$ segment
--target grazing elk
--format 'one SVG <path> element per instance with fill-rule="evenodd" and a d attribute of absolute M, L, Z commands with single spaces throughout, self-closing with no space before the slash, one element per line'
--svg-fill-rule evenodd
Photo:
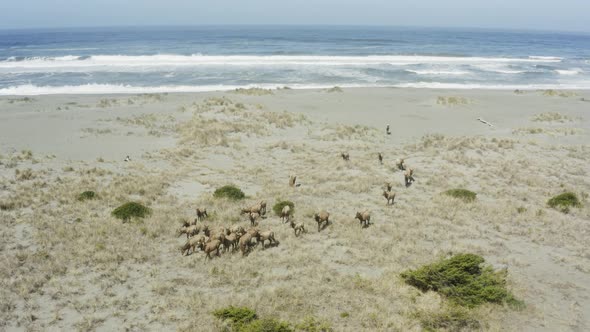
<path fill-rule="evenodd" d="M 395 195 L 397 195 L 393 192 L 389 191 L 385 191 L 384 190 L 383 195 L 387 200 L 387 204 L 389 205 L 389 204 L 393 205 L 394 203 Z"/>
<path fill-rule="evenodd" d="M 413 174 L 414 170 L 411 168 L 409 168 L 404 174 L 404 176 L 405 186 L 408 187 L 415 181 Z"/>
<path fill-rule="evenodd" d="M 355 218 L 359 220 L 361 227 L 365 228 L 369 226 L 371 217 L 369 212 L 367 211 L 363 211 L 365 212 L 357 212 Z"/>

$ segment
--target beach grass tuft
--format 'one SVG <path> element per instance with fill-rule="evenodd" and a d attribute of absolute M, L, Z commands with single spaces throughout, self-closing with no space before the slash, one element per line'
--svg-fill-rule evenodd
<path fill-rule="evenodd" d="M 267 89 L 252 87 L 254 88 L 238 88 L 234 90 L 234 93 L 246 95 L 255 96 L 272 95 L 273 91 L 269 89 Z"/>
<path fill-rule="evenodd" d="M 552 97 L 557 96 L 566 98 L 569 97 L 573 97 L 577 96 L 577 93 L 571 91 L 555 90 L 551 89 L 547 89 L 542 91 L 543 96 L 547 96 Z"/>
<path fill-rule="evenodd" d="M 575 193 L 571 192 L 566 192 L 555 196 L 548 200 L 547 204 L 552 208 L 560 209 L 563 212 L 568 214 L 570 207 L 580 207 L 581 203 L 579 199 Z"/>
<path fill-rule="evenodd" d="M 449 106 L 466 105 L 470 103 L 470 102 L 467 98 L 454 96 L 449 96 L 447 97 L 443 96 L 439 96 L 437 99 L 437 104 L 442 105 Z"/>
<path fill-rule="evenodd" d="M 274 318 L 259 318 L 255 311 L 247 307 L 238 307 L 231 306 L 213 311 L 213 315 L 217 318 L 225 322 L 230 324 L 230 331 L 237 332 L 288 332 L 293 331 L 289 323 L 278 320 Z"/>
<path fill-rule="evenodd" d="M 420 311 L 413 314 L 414 318 L 420 321 L 422 328 L 426 331 L 434 331 L 439 330 L 452 331 L 475 330 L 481 329 L 481 324 L 478 320 L 474 318 L 474 315 L 471 311 L 456 305 L 448 305 L 445 309 L 439 312 L 426 312 Z"/>
<path fill-rule="evenodd" d="M 254 320 L 259 319 L 255 311 L 247 307 L 239 307 L 229 306 L 229 307 L 218 309 L 213 312 L 213 314 L 216 318 L 229 321 L 234 324 L 238 324 L 241 325 L 249 323 Z"/>
<path fill-rule="evenodd" d="M 78 200 L 81 201 L 96 199 L 98 197 L 96 193 L 93 191 L 85 191 L 78 195 Z"/>
<path fill-rule="evenodd" d="M 337 86 L 334 86 L 334 87 L 324 90 L 329 93 L 339 93 L 343 92 L 343 89 Z"/>
<path fill-rule="evenodd" d="M 476 198 L 477 194 L 474 192 L 464 189 L 451 189 L 444 192 L 443 193 L 443 194 L 459 199 L 463 200 L 465 202 L 473 202 Z"/>

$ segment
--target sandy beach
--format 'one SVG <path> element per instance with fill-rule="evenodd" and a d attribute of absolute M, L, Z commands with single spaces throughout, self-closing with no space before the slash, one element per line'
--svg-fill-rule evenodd
<path fill-rule="evenodd" d="M 422 292 L 404 283 L 399 274 L 458 252 L 481 255 L 491 267 L 507 270 L 508 289 L 526 305 L 518 311 L 503 305 L 488 304 L 469 310 L 483 331 L 590 331 L 590 253 L 587 242 L 590 235 L 590 91 L 516 91 L 380 88 L 320 89 L 322 90 L 256 89 L 222 92 L 130 95 L 61 95 L 0 97 L 0 330 L 195 331 L 224 330 L 211 311 L 230 305 L 254 307 L 258 314 L 296 323 L 312 318 L 331 326 L 334 331 L 422 331 L 421 317 L 442 313 L 446 301 L 434 292 Z M 279 245 L 264 249 L 259 244 L 246 258 L 236 251 L 206 260 L 202 251 L 183 257 L 179 249 L 187 239 L 176 235 L 183 219 L 193 219 L 196 207 L 206 207 L 211 217 L 204 222 L 213 227 L 251 224 L 239 209 L 265 199 L 271 207 L 280 199 L 295 202 L 295 222 L 303 222 L 308 231 L 299 237 L 271 211 L 258 228 L 274 230 Z M 124 223 L 110 215 L 114 208 L 128 201 L 140 202 L 153 210 L 144 220 Z M 548 199 L 567 190 L 581 197 L 582 206 L 565 213 L 547 206 Z M 213 198 L 214 189 L 232 183 L 244 191 L 248 197 L 237 202 Z M 477 199 L 471 204 L 440 194 L 455 187 L 476 191 Z M 400 157 L 415 171 L 415 183 L 405 188 L 403 173 L 394 166 Z M 323 209 L 330 211 L 332 223 L 319 233 L 312 214 Z M 395 205 L 389 207 L 382 195 L 385 182 L 391 182 L 396 193 Z M 362 230 L 354 213 L 370 210 L 372 225 Z M 87 190 L 96 191 L 98 199 L 78 201 L 78 195 Z M 289 187 L 289 175 L 297 175 L 299 187 Z M 339 157 L 342 152 L 350 153 L 349 162 Z M 389 123 L 391 135 L 384 133 Z"/>

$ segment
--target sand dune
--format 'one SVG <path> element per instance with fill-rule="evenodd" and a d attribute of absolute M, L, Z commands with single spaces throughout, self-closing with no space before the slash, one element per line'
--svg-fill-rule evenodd
<path fill-rule="evenodd" d="M 589 92 L 585 91 L 566 93 L 463 90 L 357 89 L 329 92 L 325 90 L 274 90 L 270 93 L 226 92 L 148 95 L 0 97 L 0 329 L 125 330 L 216 330 L 222 328 L 211 311 L 230 305 L 249 306 L 260 314 L 296 323 L 312 316 L 337 331 L 421 330 L 420 316 L 442 313 L 446 301 L 434 292 L 423 293 L 403 282 L 400 273 L 454 253 L 469 252 L 483 256 L 494 268 L 507 268 L 508 289 L 526 304 L 520 311 L 502 305 L 484 305 L 469 311 L 484 330 L 579 331 L 590 330 L 590 258 L 586 244 L 590 229 L 590 144 Z M 227 253 L 206 262 L 201 252 L 183 258 L 178 249 L 186 240 L 175 235 L 183 218 L 193 218 L 196 206 L 206 207 L 211 215 L 209 225 L 250 225 L 238 209 L 264 199 L 271 205 L 283 198 L 295 202 L 295 221 L 304 222 L 309 232 L 299 237 L 274 214 L 260 222 L 260 229 L 272 228 L 281 244 L 267 249 L 256 247 L 248 257 Z M 152 209 L 152 215 L 140 222 L 123 223 L 110 215 L 112 209 L 129 200 L 141 202 Z M 577 193 L 583 205 L 566 213 L 547 207 L 548 198 L 565 191 Z M 240 203 L 212 198 L 214 189 L 230 183 L 240 187 L 248 197 Z M 477 193 L 476 201 L 468 204 L 440 193 L 451 188 L 467 188 Z M 394 161 L 402 157 L 415 171 L 416 182 L 407 189 Z M 318 234 L 312 215 L 323 208 L 330 212 L 334 223 Z M 356 210 L 371 210 L 373 225 L 363 230 L 354 218 Z M 397 195 L 393 207 L 381 196 L 384 182 L 391 181 Z M 98 199 L 79 202 L 78 195 L 85 190 L 96 191 Z M 301 186 L 290 189 L 287 179 L 295 173 Z M 339 156 L 342 151 L 351 154 L 348 163 Z M 384 165 L 378 163 L 377 152 L 384 155 Z M 493 127 L 477 121 L 485 118 Z M 384 134 L 389 123 L 392 135 Z"/>

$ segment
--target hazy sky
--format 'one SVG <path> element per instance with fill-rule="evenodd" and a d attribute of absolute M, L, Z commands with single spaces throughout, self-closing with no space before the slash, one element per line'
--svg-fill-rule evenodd
<path fill-rule="evenodd" d="M 62 27 L 130 25 L 187 25 L 210 24 L 331 24 L 466 27 L 549 30 L 569 30 L 590 32 L 590 0 L 337 0 L 213 0 L 209 1 L 195 0 L 0 0 L 0 28 Z"/>

